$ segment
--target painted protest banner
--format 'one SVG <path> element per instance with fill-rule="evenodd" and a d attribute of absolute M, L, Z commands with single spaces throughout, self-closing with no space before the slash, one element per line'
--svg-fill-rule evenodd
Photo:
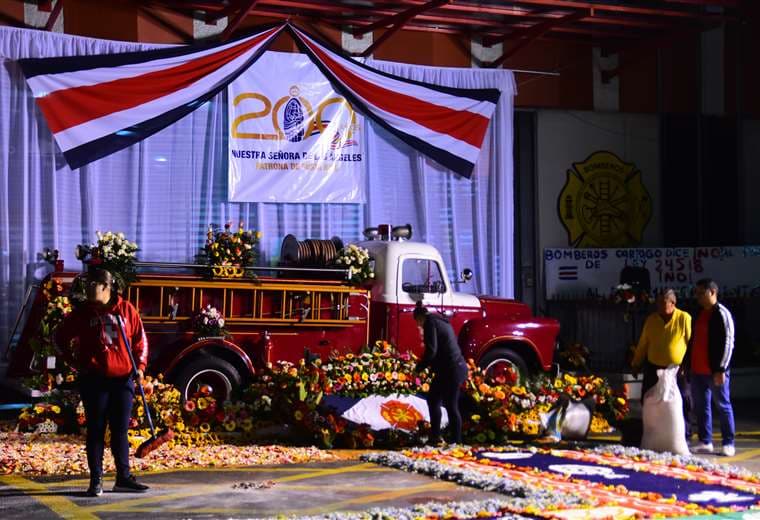
<path fill-rule="evenodd" d="M 548 248 L 544 250 L 546 299 L 581 299 L 600 296 L 610 296 L 620 281 L 620 272 L 627 266 L 646 268 L 653 291 L 665 287 L 672 287 L 682 296 L 689 296 L 697 279 L 709 277 L 715 279 L 721 288 L 721 296 L 760 296 L 760 246 L 737 246 L 731 247 L 582 249 Z"/>
<path fill-rule="evenodd" d="M 364 141 L 362 133 L 362 116 L 341 96 L 333 90 L 329 82 L 306 55 L 266 51 L 258 61 L 229 86 L 228 97 L 229 131 L 229 151 L 228 198 L 234 202 L 320 202 L 353 203 L 364 202 Z"/>

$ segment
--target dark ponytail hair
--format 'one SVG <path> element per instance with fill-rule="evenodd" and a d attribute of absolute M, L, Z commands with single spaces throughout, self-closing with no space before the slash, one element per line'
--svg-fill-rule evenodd
<path fill-rule="evenodd" d="M 422 301 L 417 301 L 413 313 L 413 317 L 416 319 L 420 319 L 426 317 L 429 313 L 428 309 L 422 304 Z"/>

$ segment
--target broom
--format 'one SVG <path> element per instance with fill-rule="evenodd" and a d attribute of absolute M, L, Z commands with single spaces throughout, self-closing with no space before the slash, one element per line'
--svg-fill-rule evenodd
<path fill-rule="evenodd" d="M 118 325 L 130 359 L 131 365 L 132 375 L 139 390 L 143 403 L 144 410 L 147 418 L 151 434 L 151 437 L 142 443 L 138 447 L 134 455 L 138 458 L 143 458 L 158 448 L 163 444 L 173 439 L 174 434 L 171 429 L 164 429 L 157 436 L 154 426 L 142 384 L 138 381 L 137 366 L 131 349 L 131 345 L 125 333 L 125 329 L 121 315 L 117 315 Z"/>

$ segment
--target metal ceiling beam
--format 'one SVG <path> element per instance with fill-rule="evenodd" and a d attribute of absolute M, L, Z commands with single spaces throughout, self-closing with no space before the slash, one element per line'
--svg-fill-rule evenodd
<path fill-rule="evenodd" d="M 408 21 L 420 14 L 424 12 L 441 6 L 449 2 L 449 0 L 432 0 L 432 1 L 412 7 L 404 11 L 372 23 L 353 32 L 355 36 L 361 36 L 376 29 L 384 28 L 389 26 L 393 26 L 392 30 L 396 30 L 402 26 Z"/>
<path fill-rule="evenodd" d="M 205 12 L 208 19 L 216 19 L 236 13 L 240 19 L 228 26 L 227 33 L 234 31 L 250 11 L 238 7 L 247 3 L 255 8 L 256 15 L 281 19 L 298 18 L 337 25 L 341 27 L 351 26 L 356 34 L 362 34 L 392 24 L 391 35 L 399 30 L 398 23 L 408 30 L 483 36 L 490 37 L 494 32 L 497 38 L 503 38 L 506 31 L 523 31 L 538 24 L 546 23 L 553 26 L 539 37 L 550 38 L 566 35 L 576 35 L 601 44 L 616 39 L 625 40 L 653 37 L 672 27 L 674 22 L 687 20 L 716 22 L 734 19 L 731 12 L 727 15 L 711 15 L 698 8 L 686 6 L 682 9 L 654 8 L 650 2 L 646 8 L 633 1 L 608 0 L 597 2 L 573 0 L 512 0 L 507 7 L 501 2 L 483 5 L 471 0 L 459 0 L 455 3 L 440 1 L 435 13 L 427 12 L 434 8 L 432 0 L 370 0 L 362 4 L 348 4 L 341 1 L 309 0 L 281 0 L 237 1 L 230 4 L 216 0 L 137 0 L 144 5 L 169 6 L 176 12 L 197 16 L 197 11 Z M 737 0 L 660 0 L 662 5 L 667 2 L 697 5 L 738 4 Z M 587 13 L 570 25 L 550 23 L 574 11 Z M 419 9 L 417 16 L 403 18 Z"/>
<path fill-rule="evenodd" d="M 602 11 L 626 13 L 662 17 L 691 18 L 717 18 L 713 15 L 701 15 L 691 12 L 681 10 L 623 5 L 619 3 L 593 2 L 586 2 L 570 0 L 512 0 L 513 4 L 551 6 L 559 9 L 578 8 L 589 9 L 593 15 L 596 11 Z"/>
<path fill-rule="evenodd" d="M 662 0 L 668 3 L 676 3 L 696 5 L 707 6 L 711 6 L 731 8 L 735 8 L 739 7 L 739 2 L 736 0 Z"/>
<path fill-rule="evenodd" d="M 486 14 L 499 16 L 535 19 L 542 19 L 555 10 L 551 9 L 544 13 L 537 13 L 531 9 L 517 7 L 517 8 L 461 4 L 450 4 L 442 7 L 442 11 L 462 12 L 469 13 Z M 660 28 L 664 27 L 664 23 L 640 18 L 628 17 L 602 16 L 589 16 L 580 21 L 587 23 L 593 23 L 619 25 L 635 27 L 641 27 Z"/>
<path fill-rule="evenodd" d="M 138 9 L 157 24 L 164 28 L 178 37 L 186 43 L 192 43 L 194 40 L 194 36 L 179 28 L 171 22 L 163 18 L 156 13 L 156 11 L 145 6 L 138 6 Z M 60 3 L 63 0 L 59 0 Z"/>
<path fill-rule="evenodd" d="M 403 27 L 409 21 L 424 12 L 438 7 L 448 2 L 450 0 L 433 0 L 422 6 L 417 6 L 395 16 L 390 17 L 384 21 L 382 20 L 370 25 L 369 27 L 383 27 L 387 25 L 386 21 L 392 21 L 394 25 L 388 29 L 359 55 L 365 57 L 370 55 L 389 38 Z"/>
<path fill-rule="evenodd" d="M 227 41 L 229 38 L 242 22 L 248 15 L 250 10 L 257 4 L 258 0 L 240 0 L 238 3 L 239 9 L 236 15 L 228 24 L 220 36 L 220 41 Z"/>
<path fill-rule="evenodd" d="M 570 23 L 586 16 L 587 12 L 577 11 L 561 17 L 552 19 L 521 30 L 515 31 L 505 37 L 502 41 L 507 41 L 511 39 L 523 39 L 509 50 L 504 52 L 499 58 L 488 64 L 489 68 L 496 68 L 509 58 L 533 42 L 544 34 L 562 24 Z"/>

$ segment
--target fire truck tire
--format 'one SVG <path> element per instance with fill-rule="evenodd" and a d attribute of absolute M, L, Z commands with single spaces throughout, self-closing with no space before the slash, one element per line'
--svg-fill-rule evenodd
<path fill-rule="evenodd" d="M 203 357 L 195 360 L 180 368 L 175 379 L 177 388 L 180 392 L 183 402 L 192 396 L 204 385 L 210 385 L 214 396 L 220 401 L 229 400 L 232 393 L 241 386 L 241 376 L 234 366 L 225 360 L 214 357 Z"/>
<path fill-rule="evenodd" d="M 498 375 L 500 370 L 509 367 L 516 371 L 518 376 L 516 384 L 522 384 L 527 380 L 529 373 L 528 366 L 524 359 L 517 353 L 507 348 L 494 348 L 485 354 L 479 361 L 479 367 L 487 373 L 490 371 L 493 375 Z"/>

